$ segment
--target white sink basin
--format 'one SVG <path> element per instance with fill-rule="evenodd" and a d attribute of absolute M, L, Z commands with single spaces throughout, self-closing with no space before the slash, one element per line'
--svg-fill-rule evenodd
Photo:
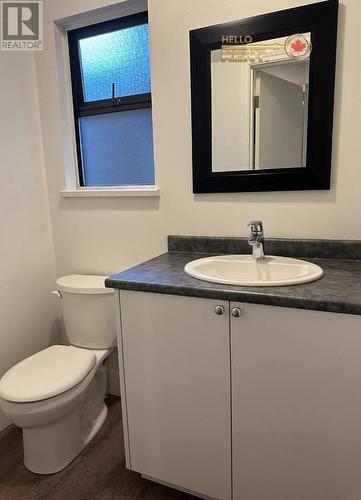
<path fill-rule="evenodd" d="M 217 283 L 244 286 L 281 286 L 298 284 L 310 282 L 321 278 L 323 274 L 322 268 L 312 263 L 297 259 L 284 257 L 268 256 L 263 259 L 257 261 L 253 259 L 251 255 L 226 255 L 222 256 L 207 257 L 195 260 L 187 264 L 184 269 L 186 273 L 196 278 L 207 281 Z"/>

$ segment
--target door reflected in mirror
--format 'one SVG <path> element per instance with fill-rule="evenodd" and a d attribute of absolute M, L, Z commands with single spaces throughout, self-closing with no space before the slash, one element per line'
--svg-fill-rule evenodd
<path fill-rule="evenodd" d="M 212 172 L 219 172 L 306 167 L 309 81 L 309 53 L 305 56 L 290 56 L 286 49 L 288 36 L 252 44 L 248 44 L 240 49 L 229 47 L 227 59 L 221 49 L 211 51 L 212 154 Z M 301 37 L 311 43 L 311 33 L 303 33 Z M 232 50 L 239 50 L 238 57 L 233 58 Z M 296 49 L 302 48 L 295 37 Z"/>

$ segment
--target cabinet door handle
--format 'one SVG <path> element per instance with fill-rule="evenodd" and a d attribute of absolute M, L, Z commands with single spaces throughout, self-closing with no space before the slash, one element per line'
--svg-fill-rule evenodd
<path fill-rule="evenodd" d="M 224 307 L 221 305 L 217 305 L 215 308 L 215 313 L 218 315 L 223 315 L 225 311 Z"/>
<path fill-rule="evenodd" d="M 238 307 L 233 307 L 231 311 L 232 316 L 236 318 L 240 317 L 241 315 L 241 309 Z"/>

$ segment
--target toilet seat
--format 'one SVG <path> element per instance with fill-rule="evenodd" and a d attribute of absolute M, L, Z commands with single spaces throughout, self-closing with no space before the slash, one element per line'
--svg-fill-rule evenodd
<path fill-rule="evenodd" d="M 92 351 L 85 349 L 72 346 L 57 345 L 53 345 L 27 358 L 16 365 L 6 372 L 0 381 L 0 397 L 8 401 L 22 403 L 26 403 L 40 401 L 56 396 L 65 392 L 77 385 L 87 376 L 95 365 L 97 360 L 96 356 Z"/>

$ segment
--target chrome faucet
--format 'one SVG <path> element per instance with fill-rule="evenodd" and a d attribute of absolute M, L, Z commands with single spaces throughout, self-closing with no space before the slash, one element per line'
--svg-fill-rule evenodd
<path fill-rule="evenodd" d="M 250 237 L 248 240 L 248 244 L 252 246 L 252 256 L 254 260 L 264 259 L 264 237 L 263 226 L 262 221 L 251 221 L 248 225 L 251 231 Z"/>

